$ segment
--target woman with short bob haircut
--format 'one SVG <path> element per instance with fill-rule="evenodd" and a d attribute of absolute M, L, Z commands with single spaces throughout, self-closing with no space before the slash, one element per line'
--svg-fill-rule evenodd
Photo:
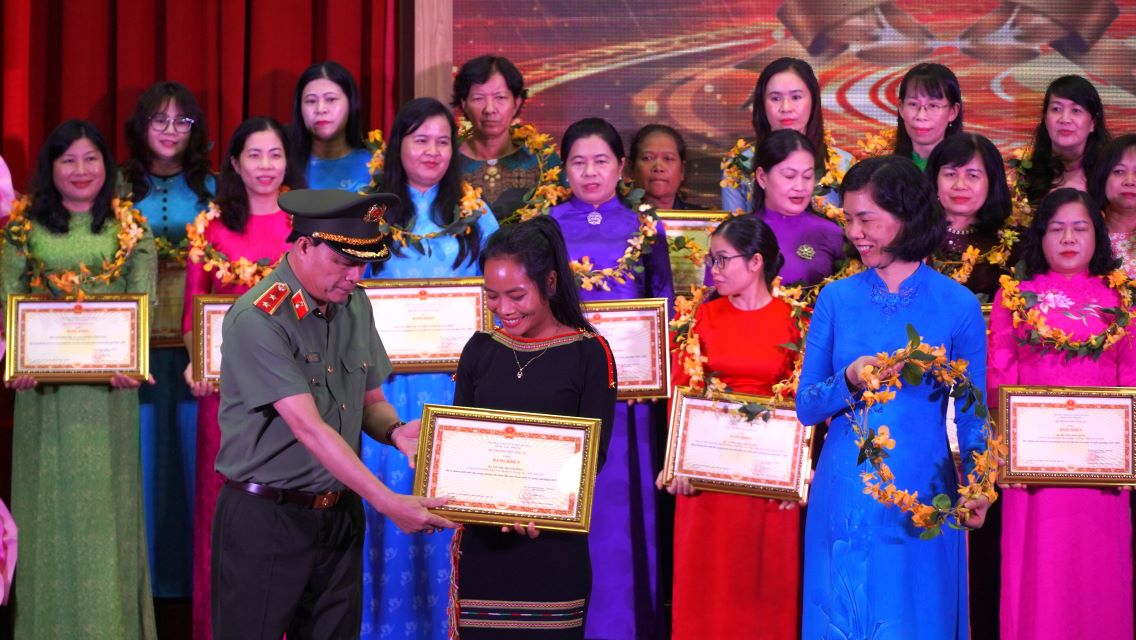
<path fill-rule="evenodd" d="M 946 66 L 935 63 L 920 63 L 911 68 L 904 76 L 899 86 L 895 154 L 912 159 L 921 169 L 925 168 L 928 156 L 940 142 L 963 129 L 963 109 L 961 87 L 955 74 Z"/>
<path fill-rule="evenodd" d="M 891 353 L 908 345 L 911 326 L 929 346 L 943 346 L 949 359 L 965 359 L 969 377 L 978 388 L 985 388 L 986 347 L 985 325 L 978 300 L 970 291 L 923 263 L 941 243 L 947 222 L 932 204 L 932 191 L 926 177 L 910 159 L 895 154 L 867 159 L 853 166 L 842 181 L 847 235 L 868 270 L 826 285 L 819 294 L 809 328 L 796 403 L 797 414 L 804 425 L 831 421 L 812 482 L 804 542 L 803 638 L 871 637 L 883 629 L 893 629 L 887 636 L 924 640 L 967 640 L 969 636 L 965 533 L 944 527 L 940 536 L 924 541 L 908 514 L 864 494 L 859 438 L 850 421 L 864 411 L 865 369 L 878 364 L 878 353 Z M 930 379 L 919 385 L 904 384 L 886 404 L 876 404 L 871 410 L 869 428 L 892 427 L 898 442 L 887 461 L 899 486 L 924 498 L 946 493 L 952 504 L 961 503 L 955 466 L 947 439 L 945 390 Z M 967 410 L 956 409 L 955 417 L 964 476 L 973 470 L 973 453 L 985 447 L 985 422 L 977 402 Z M 960 504 L 976 514 L 963 524 L 980 527 L 989 504 L 984 498 Z M 916 599 L 910 593 L 916 584 L 921 592 Z"/>

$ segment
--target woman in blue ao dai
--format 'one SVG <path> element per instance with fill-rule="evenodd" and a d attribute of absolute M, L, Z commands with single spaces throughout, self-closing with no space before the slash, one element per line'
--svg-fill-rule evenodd
<path fill-rule="evenodd" d="M 593 584 L 586 625 L 588 638 L 656 638 L 661 612 L 658 588 L 657 498 L 653 489 L 658 457 L 657 435 L 663 432 L 664 407 L 657 403 L 618 403 L 606 466 L 597 478 L 589 539 L 592 559 Z M 561 148 L 565 152 L 568 181 L 574 195 L 569 201 L 552 208 L 549 214 L 561 224 L 571 260 L 578 262 L 587 256 L 597 270 L 613 266 L 638 234 L 640 219 L 616 194 L 625 159 L 622 141 L 611 123 L 595 117 L 572 124 L 565 133 Z M 603 286 L 583 286 L 582 296 L 585 301 L 658 297 L 673 300 L 674 293 L 670 263 L 665 242 L 651 243 L 645 238 L 639 271 L 621 283 L 606 277 Z M 655 238 L 664 239 L 662 223 L 655 223 Z"/>
<path fill-rule="evenodd" d="M 363 620 L 361 638 L 438 639 L 448 638 L 447 612 L 452 567 L 450 550 L 451 532 L 435 534 L 405 534 L 381 514 L 366 504 L 367 529 L 364 547 Z M 435 99 L 418 99 L 405 104 L 395 118 L 384 165 L 383 189 L 402 198 L 401 206 L 386 213 L 386 220 L 418 236 L 438 232 L 455 220 L 462 191 L 460 173 L 453 150 L 458 130 L 450 110 Z M 411 246 L 393 248 L 396 255 L 367 273 L 369 278 L 408 279 L 479 276 L 478 256 L 486 240 L 498 227 L 497 220 L 486 206 L 469 234 L 445 235 L 422 240 L 423 252 Z M 393 374 L 383 386 L 384 395 L 402 416 L 421 416 L 423 403 L 453 404 L 454 384 L 451 373 Z M 364 437 L 362 460 L 393 491 L 410 494 L 414 475 L 404 454 Z"/>
<path fill-rule="evenodd" d="M 783 57 L 768 64 L 759 75 L 752 97 L 754 142 L 740 153 L 743 163 L 753 167 L 757 147 L 773 132 L 785 129 L 793 130 L 807 137 L 815 154 L 815 171 L 818 179 L 827 172 L 827 166 L 833 162 L 842 174 L 855 162 L 852 155 L 845 151 L 829 147 L 826 138 L 821 101 L 820 85 L 812 68 L 806 61 L 797 58 Z M 754 206 L 754 180 L 752 174 L 735 186 L 723 186 L 721 192 L 723 210 L 732 212 L 739 210 L 747 213 L 760 210 Z M 816 194 L 824 197 L 827 202 L 840 206 L 840 196 L 833 185 L 819 189 Z"/>
<path fill-rule="evenodd" d="M 358 192 L 370 186 L 372 174 L 368 165 L 373 155 L 366 147 L 361 127 L 359 92 L 356 82 L 351 72 L 333 60 L 310 65 L 301 75 L 296 86 L 289 134 L 297 163 L 304 168 L 307 185 L 313 189 L 336 189 Z"/>
<path fill-rule="evenodd" d="M 805 359 L 796 401 L 799 420 L 808 425 L 832 419 L 814 477 L 806 521 L 802 637 L 808 640 L 863 639 L 886 640 L 965 640 L 969 639 L 965 533 L 947 528 L 933 540 L 923 540 L 907 515 L 864 494 L 860 473 L 868 467 L 856 463 L 859 449 L 850 418 L 862 391 L 860 372 L 882 352 L 891 352 L 907 344 L 906 327 L 911 324 L 929 345 L 945 347 L 949 359 L 965 359 L 973 385 L 984 389 L 986 357 L 985 328 L 978 300 L 966 289 L 922 262 L 939 245 L 945 230 L 945 219 L 933 209 L 927 177 L 908 159 L 893 155 L 869 159 L 852 167 L 843 183 L 847 238 L 856 246 L 868 271 L 829 284 L 820 293 L 807 336 Z M 957 496 L 957 472 L 947 442 L 945 419 L 948 396 L 929 379 L 919 386 L 904 385 L 893 400 L 871 411 L 872 426 L 889 425 L 898 443 L 888 459 L 898 485 L 926 499 L 941 493 Z M 984 445 L 983 421 L 973 410 L 955 412 L 964 473 L 973 466 L 971 453 Z M 977 513 L 966 525 L 981 526 L 988 503 L 967 502 Z"/>
<path fill-rule="evenodd" d="M 119 180 L 120 193 L 126 194 L 149 222 L 158 245 L 158 291 L 173 299 L 160 301 L 179 336 L 185 278 L 185 251 L 181 246 L 186 237 L 186 227 L 207 205 L 217 188 L 209 164 L 205 116 L 191 92 L 178 82 L 164 81 L 152 85 L 139 98 L 124 130 L 131 156 L 123 163 Z M 156 385 L 144 385 L 139 392 L 143 487 L 153 597 L 188 598 L 192 593 L 192 549 L 197 403 L 181 380 L 189 359 L 180 339 L 176 345 L 151 347 L 150 362 Z"/>

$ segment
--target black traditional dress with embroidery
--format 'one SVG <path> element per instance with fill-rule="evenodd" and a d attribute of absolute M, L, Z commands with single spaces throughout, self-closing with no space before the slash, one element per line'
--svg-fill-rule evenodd
<path fill-rule="evenodd" d="M 451 619 L 451 638 L 459 634 L 462 640 L 523 638 L 584 639 L 584 618 L 591 586 L 591 570 L 587 535 L 544 531 L 535 540 L 512 532 L 503 534 L 499 527 L 467 525 L 454 542 L 460 547 L 460 558 L 455 564 L 457 620 Z M 616 368 L 606 341 L 594 334 L 579 332 L 536 341 L 517 338 L 499 330 L 476 333 L 465 346 L 458 366 L 454 404 L 458 406 L 601 418 L 598 464 L 602 466 L 610 439 L 616 401 Z"/>
<path fill-rule="evenodd" d="M 942 271 L 949 276 L 958 267 L 957 262 L 961 260 L 963 253 L 972 245 L 984 255 L 1000 243 L 997 231 L 985 233 L 975 231 L 959 232 L 949 228 L 941 246 L 934 259 L 956 262 Z M 999 288 L 999 279 L 1001 275 L 1011 273 L 1013 267 L 1021 257 L 1022 242 L 1017 242 L 1013 247 L 1003 266 L 990 264 L 983 256 L 975 266 L 970 276 L 963 285 L 980 297 L 983 302 L 991 302 L 994 294 Z"/>

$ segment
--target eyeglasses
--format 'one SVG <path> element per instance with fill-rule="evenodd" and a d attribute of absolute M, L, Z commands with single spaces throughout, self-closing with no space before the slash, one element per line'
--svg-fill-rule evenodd
<path fill-rule="evenodd" d="M 149 117 L 151 129 L 158 132 L 164 131 L 172 121 L 174 130 L 176 133 L 186 133 L 190 131 L 195 121 L 194 119 L 187 117 L 170 118 L 166 113 L 157 113 Z"/>
<path fill-rule="evenodd" d="M 928 115 L 934 117 L 942 113 L 951 106 L 946 103 L 922 103 L 912 100 L 907 100 L 902 103 L 904 110 L 909 112 L 913 115 L 917 115 L 923 109 Z"/>
<path fill-rule="evenodd" d="M 711 268 L 724 268 L 728 260 L 735 258 L 748 258 L 753 256 L 752 252 L 751 254 L 740 254 L 727 256 L 723 255 L 715 256 L 712 255 L 708 256 L 706 260 L 710 267 Z"/>

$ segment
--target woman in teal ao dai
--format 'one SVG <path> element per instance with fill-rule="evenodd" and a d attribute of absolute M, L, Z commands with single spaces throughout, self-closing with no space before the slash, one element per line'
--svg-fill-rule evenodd
<path fill-rule="evenodd" d="M 807 640 L 965 640 L 969 639 L 965 532 L 945 527 L 941 536 L 924 541 L 908 515 L 865 494 L 860 473 L 869 469 L 868 463 L 857 464 L 859 446 L 850 419 L 850 405 L 862 410 L 860 371 L 882 352 L 892 352 L 908 344 L 906 327 L 911 324 L 929 345 L 946 347 L 948 359 L 965 359 L 973 385 L 984 390 L 986 360 L 985 327 L 978 301 L 968 290 L 921 262 L 939 246 L 945 231 L 945 220 L 931 208 L 930 183 L 910 159 L 894 156 L 869 159 L 851 168 L 843 183 L 848 238 L 869 270 L 831 284 L 821 291 L 807 336 L 805 359 L 796 401 L 799 420 L 808 425 L 832 419 L 814 476 L 806 520 L 802 637 Z M 921 386 L 903 385 L 892 401 L 872 408 L 870 426 L 888 425 L 897 444 L 886 461 L 895 474 L 897 488 L 915 491 L 925 502 L 941 492 L 956 498 L 958 479 L 946 436 L 946 390 L 926 379 Z M 971 468 L 971 453 L 984 445 L 983 422 L 973 411 L 955 413 L 965 473 Z M 966 524 L 979 527 L 988 504 L 967 503 L 979 513 Z"/>
<path fill-rule="evenodd" d="M 176 297 L 160 308 L 180 309 L 185 283 L 185 250 L 186 228 L 207 205 L 216 190 L 207 155 L 209 148 L 205 117 L 192 93 L 178 82 L 162 81 L 151 86 L 139 98 L 124 131 L 131 154 L 121 167 L 120 187 L 149 222 L 155 238 L 164 240 L 158 250 L 160 292 Z M 187 598 L 192 594 L 194 476 L 196 455 L 197 403 L 182 380 L 189 358 L 180 338 L 175 346 L 151 347 L 151 371 L 157 383 L 140 388 L 141 452 L 145 511 L 153 596 L 164 598 Z M 180 335 L 180 313 L 169 315 Z"/>
<path fill-rule="evenodd" d="M 406 534 L 365 503 L 367 522 L 364 556 L 362 638 L 443 640 L 448 637 L 447 611 L 452 569 L 450 544 L 453 532 L 430 534 Z M 382 190 L 397 194 L 403 201 L 397 209 L 386 211 L 385 220 L 418 236 L 440 232 L 457 218 L 456 208 L 462 195 L 460 173 L 455 159 L 456 123 L 448 109 L 435 99 L 417 99 L 406 104 L 399 112 L 392 127 L 383 172 Z M 478 256 L 488 237 L 499 227 L 496 219 L 486 206 L 468 234 L 448 235 L 422 240 L 423 252 L 409 246 L 395 249 L 391 260 L 371 267 L 369 278 L 408 279 L 479 276 Z M 393 374 L 383 386 L 383 393 L 405 420 L 421 417 L 423 403 L 453 404 L 454 384 L 451 373 Z M 365 463 L 393 492 L 411 493 L 414 474 L 405 456 L 364 436 L 362 456 Z"/>

